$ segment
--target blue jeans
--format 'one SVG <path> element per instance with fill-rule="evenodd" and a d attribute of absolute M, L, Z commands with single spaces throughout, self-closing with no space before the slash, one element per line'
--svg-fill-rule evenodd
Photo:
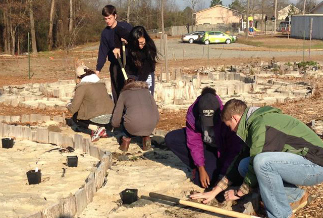
<path fill-rule="evenodd" d="M 301 156 L 295 154 L 284 152 L 266 152 L 258 154 L 254 159 L 253 164 L 257 178 L 262 199 L 266 208 L 266 211 L 269 218 L 289 218 L 292 214 L 292 210 L 290 207 L 289 203 L 299 200 L 304 193 L 304 190 L 296 187 L 296 185 L 307 186 L 315 185 L 323 182 L 323 167 L 313 163 Z"/>
<path fill-rule="evenodd" d="M 284 183 L 285 192 L 287 196 L 289 203 L 295 202 L 295 201 L 299 199 L 299 196 L 302 196 L 304 192 L 303 190 L 298 188 L 296 185 L 290 184 L 286 182 L 282 182 Z M 245 177 L 248 171 L 250 157 L 248 157 L 243 159 L 242 159 L 239 164 L 238 169 L 239 172 L 242 177 Z"/>

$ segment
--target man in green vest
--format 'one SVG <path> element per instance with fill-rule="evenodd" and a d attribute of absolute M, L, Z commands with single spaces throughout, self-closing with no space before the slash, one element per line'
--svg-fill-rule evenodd
<path fill-rule="evenodd" d="M 224 195 L 227 200 L 237 200 L 252 191 L 258 184 L 262 200 L 265 206 L 266 212 L 269 218 L 286 218 L 295 217 L 294 212 L 298 209 L 305 206 L 309 200 L 309 194 L 304 190 L 297 187 L 298 185 L 305 186 L 311 186 L 323 182 L 323 142 L 316 133 L 300 121 L 286 114 L 282 114 L 281 110 L 269 106 L 261 107 L 248 107 L 242 100 L 232 99 L 225 104 L 221 114 L 221 118 L 246 144 L 230 166 L 226 174 L 210 192 L 200 193 L 190 196 L 194 199 L 201 198 L 205 199 L 202 203 L 207 203 L 217 196 L 221 192 L 227 189 L 231 182 L 241 175 L 244 177 L 244 181 L 238 190 L 227 190 Z"/>

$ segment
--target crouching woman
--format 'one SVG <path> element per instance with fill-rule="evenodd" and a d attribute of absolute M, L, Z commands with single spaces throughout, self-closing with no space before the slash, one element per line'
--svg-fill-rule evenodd
<path fill-rule="evenodd" d="M 122 137 L 121 142 L 119 149 L 123 151 L 127 151 L 132 137 L 141 136 L 143 145 L 143 150 L 147 150 L 151 148 L 151 144 L 150 135 L 153 131 L 157 124 L 159 119 L 159 114 L 157 106 L 155 101 L 148 89 L 147 83 L 142 81 L 136 81 L 132 79 L 128 79 L 124 87 L 123 88 L 119 97 L 113 113 L 111 123 L 113 127 L 119 127 L 121 123 L 123 124 L 125 136 Z"/>
<path fill-rule="evenodd" d="M 97 141 L 101 137 L 106 137 L 106 130 L 104 126 L 109 123 L 114 106 L 114 104 L 112 100 L 109 96 L 104 82 L 100 81 L 100 80 L 96 73 L 85 66 L 81 64 L 76 70 L 77 84 L 75 90 L 75 94 L 71 102 L 67 105 L 67 109 L 73 114 L 73 120 L 76 127 L 76 131 L 83 132 L 91 135 L 91 141 Z M 98 126 L 97 131 L 92 131 L 88 128 L 89 124 L 93 124 Z"/>

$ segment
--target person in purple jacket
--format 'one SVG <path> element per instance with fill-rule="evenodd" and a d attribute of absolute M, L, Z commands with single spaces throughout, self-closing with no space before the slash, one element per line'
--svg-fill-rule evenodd
<path fill-rule="evenodd" d="M 186 117 L 186 126 L 185 128 L 172 131 L 166 134 L 165 139 L 166 144 L 170 149 L 177 156 L 188 166 L 193 169 L 193 182 L 201 187 L 206 188 L 212 187 L 217 182 L 219 175 L 225 175 L 227 169 L 242 147 L 243 141 L 222 122 L 220 118 L 220 113 L 223 107 L 222 101 L 221 100 L 214 89 L 206 86 L 202 91 L 202 93 L 188 109 Z"/>

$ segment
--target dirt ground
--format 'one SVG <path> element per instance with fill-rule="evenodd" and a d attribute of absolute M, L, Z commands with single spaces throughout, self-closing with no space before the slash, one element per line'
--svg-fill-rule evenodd
<path fill-rule="evenodd" d="M 97 51 L 92 51 L 86 52 L 78 50 L 71 52 L 61 51 L 41 53 L 36 56 L 32 54 L 31 61 L 31 79 L 29 79 L 28 72 L 28 56 L 14 56 L 0 55 L 0 98 L 1 96 L 1 87 L 7 85 L 31 83 L 53 82 L 62 79 L 74 79 L 74 64 L 75 58 L 86 60 L 85 64 L 92 69 L 95 68 Z M 304 78 L 305 81 L 310 82 L 316 86 L 316 92 L 312 98 L 304 99 L 281 104 L 273 105 L 283 110 L 286 113 L 296 117 L 306 123 L 316 119 L 322 119 L 322 113 L 323 103 L 321 94 L 323 90 L 323 81 L 317 80 L 311 80 Z M 270 61 L 272 57 L 265 58 L 246 58 L 206 59 L 197 59 L 171 60 L 168 67 L 184 67 L 188 71 L 202 67 L 208 66 L 226 65 L 249 64 L 253 62 Z M 298 217 L 323 217 L 323 184 L 312 187 L 306 189 L 317 197 L 311 204 L 298 213 Z M 160 121 L 157 127 L 158 129 L 169 130 L 180 128 L 185 125 L 185 111 L 177 112 L 162 112 Z M 0 104 L 0 115 L 18 115 L 36 113 L 51 115 L 60 115 L 67 111 L 55 110 L 34 110 L 18 107 L 12 108 Z M 288 62 L 301 61 L 303 57 L 297 56 L 290 56 L 286 57 L 280 57 L 276 58 L 277 61 Z M 312 56 L 311 60 L 318 61 L 322 60 L 323 56 Z M 161 60 L 157 66 L 156 73 L 159 73 L 163 64 Z M 302 41 L 297 39 L 287 42 L 296 43 L 301 45 Z M 108 71 L 108 66 L 104 66 L 104 72 Z M 102 74 L 103 77 L 108 76 L 107 73 Z"/>

